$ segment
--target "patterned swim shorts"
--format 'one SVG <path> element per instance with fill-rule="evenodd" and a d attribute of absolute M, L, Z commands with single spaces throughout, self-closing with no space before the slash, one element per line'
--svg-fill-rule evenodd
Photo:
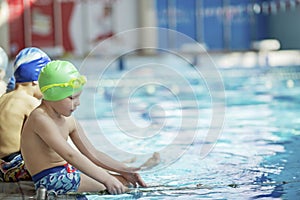
<path fill-rule="evenodd" d="M 17 152 L 10 155 L 8 159 L 0 159 L 0 182 L 15 182 L 23 180 L 32 180 L 30 175 L 25 166 L 24 161 L 22 157 L 21 153 Z"/>
<path fill-rule="evenodd" d="M 37 189 L 42 186 L 43 186 L 47 189 L 48 193 L 55 192 L 53 193 L 60 194 L 65 194 L 68 192 L 75 192 L 77 191 L 80 184 L 80 174 L 81 172 L 69 164 L 65 164 L 64 166 L 59 166 L 51 168 L 44 170 L 33 176 L 32 175 L 33 182 L 34 180 L 35 189 Z"/>

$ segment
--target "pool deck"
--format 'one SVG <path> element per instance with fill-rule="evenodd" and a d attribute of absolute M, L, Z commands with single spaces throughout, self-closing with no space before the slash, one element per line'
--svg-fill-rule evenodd
<path fill-rule="evenodd" d="M 18 182 L 0 182 L 0 199 L 15 199 L 34 199 L 35 197 L 35 191 L 34 187 L 33 182 L 27 181 L 22 181 Z"/>
<path fill-rule="evenodd" d="M 32 200 L 36 199 L 36 194 L 33 182 L 29 181 L 22 181 L 18 182 L 0 182 L 0 200 L 22 200 L 27 199 L 25 200 L 32 199 Z M 48 199 L 57 199 L 55 200 L 62 199 L 68 199 L 70 200 L 75 199 L 73 200 L 78 199 L 76 196 L 72 195 L 73 196 L 67 195 L 58 195 L 60 196 L 56 196 L 53 198 L 49 198 L 48 196 Z M 84 198 L 79 198 L 82 199 L 86 199 Z"/>

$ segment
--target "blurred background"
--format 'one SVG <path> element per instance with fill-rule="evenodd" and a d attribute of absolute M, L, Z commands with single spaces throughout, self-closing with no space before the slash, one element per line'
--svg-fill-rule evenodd
<path fill-rule="evenodd" d="M 279 50 L 300 50 L 300 36 L 300 0 L 0 0 L 0 44 L 11 57 L 16 55 L 23 47 L 35 46 L 44 50 L 52 56 L 61 56 L 65 55 L 84 56 L 90 52 L 100 41 L 127 30 L 142 27 L 157 27 L 175 30 L 190 37 L 204 46 L 208 52 L 214 53 L 256 51 L 266 50 L 270 51 Z M 155 33 L 150 34 L 144 34 L 134 39 L 123 41 L 122 45 L 141 46 L 146 43 L 151 43 L 159 48 L 185 48 L 194 49 L 165 34 Z M 122 43 L 122 39 L 118 42 Z"/>

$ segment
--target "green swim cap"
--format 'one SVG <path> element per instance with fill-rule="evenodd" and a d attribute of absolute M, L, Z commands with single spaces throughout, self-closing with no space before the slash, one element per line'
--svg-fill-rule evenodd
<path fill-rule="evenodd" d="M 52 61 L 47 64 L 41 71 L 38 80 L 39 85 L 40 89 L 43 94 L 43 99 L 51 101 L 58 101 L 73 95 L 75 93 L 81 91 L 83 87 L 86 82 L 86 78 L 80 74 L 73 64 L 67 61 L 55 60 L 57 61 Z"/>

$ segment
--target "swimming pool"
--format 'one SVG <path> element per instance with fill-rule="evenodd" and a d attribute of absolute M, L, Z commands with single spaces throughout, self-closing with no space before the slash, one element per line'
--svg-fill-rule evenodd
<path fill-rule="evenodd" d="M 81 105 L 75 113 L 95 146 L 119 160 L 126 160 L 133 157 L 137 160 L 129 165 L 138 166 L 154 152 L 161 152 L 161 163 L 157 166 L 141 171 L 142 176 L 151 188 L 145 189 L 138 189 L 129 194 L 114 196 L 105 196 L 86 195 L 87 199 L 133 199 L 137 198 L 146 199 L 294 199 L 300 195 L 299 185 L 299 160 L 297 156 L 299 143 L 299 103 L 300 93 L 297 67 L 276 67 L 272 68 L 258 67 L 245 68 L 241 67 L 223 68 L 219 66 L 212 76 L 200 73 L 204 66 L 194 67 L 184 60 L 168 56 L 156 58 L 151 57 L 128 59 L 126 64 L 127 68 L 123 71 L 118 71 L 113 63 L 103 71 L 88 74 L 88 84 L 81 98 Z M 217 80 L 216 76 L 222 78 Z M 213 137 L 208 136 L 213 133 Z"/>

